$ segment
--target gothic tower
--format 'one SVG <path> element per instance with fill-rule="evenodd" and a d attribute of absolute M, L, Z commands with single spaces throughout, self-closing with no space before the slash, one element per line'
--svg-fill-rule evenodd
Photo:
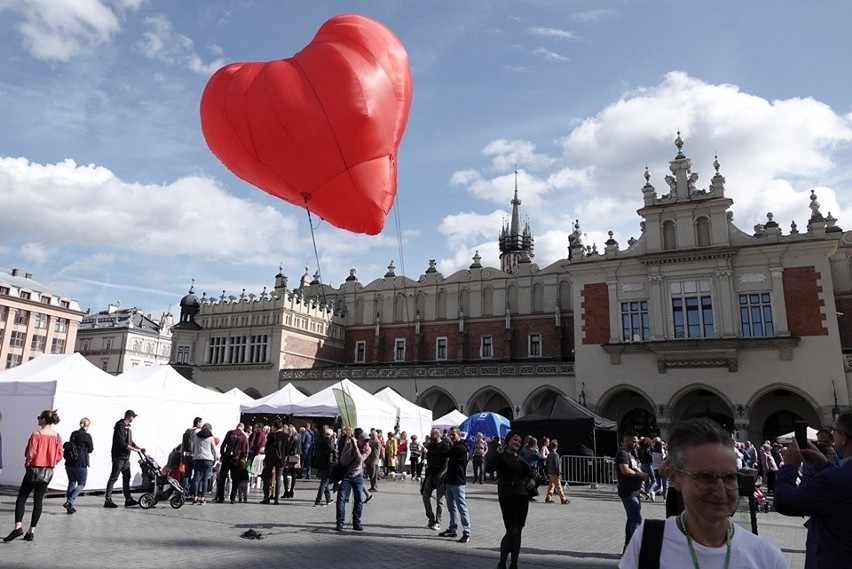
<path fill-rule="evenodd" d="M 532 236 L 528 221 L 524 223 L 523 230 L 521 226 L 519 208 L 522 202 L 518 197 L 518 171 L 515 170 L 515 182 L 514 197 L 511 201 L 512 207 L 511 220 L 503 226 L 499 239 L 501 270 L 510 274 L 520 263 L 529 263 L 534 256 L 533 251 L 534 240 Z"/>

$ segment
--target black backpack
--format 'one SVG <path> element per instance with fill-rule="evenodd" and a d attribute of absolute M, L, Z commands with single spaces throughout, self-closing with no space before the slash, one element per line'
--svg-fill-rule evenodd
<path fill-rule="evenodd" d="M 238 435 L 233 432 L 229 432 L 226 436 L 220 447 L 220 452 L 222 459 L 231 459 L 236 451 L 238 443 Z"/>
<path fill-rule="evenodd" d="M 63 444 L 63 457 L 66 462 L 76 462 L 80 454 L 78 447 L 71 439 Z"/>

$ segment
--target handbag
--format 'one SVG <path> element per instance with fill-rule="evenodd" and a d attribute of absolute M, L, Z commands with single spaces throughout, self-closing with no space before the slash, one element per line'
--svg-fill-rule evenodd
<path fill-rule="evenodd" d="M 289 455 L 286 458 L 287 467 L 297 469 L 300 467 L 300 455 Z"/>
<path fill-rule="evenodd" d="M 49 485 L 52 479 L 54 471 L 53 467 L 28 467 L 26 473 L 26 478 L 32 485 L 43 484 Z"/>

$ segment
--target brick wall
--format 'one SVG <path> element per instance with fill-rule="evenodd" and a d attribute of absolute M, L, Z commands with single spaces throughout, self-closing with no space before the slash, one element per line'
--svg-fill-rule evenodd
<path fill-rule="evenodd" d="M 343 360 L 343 352 L 340 346 L 324 342 L 320 345 L 320 341 L 289 334 L 285 338 L 284 348 L 286 352 L 283 357 L 286 367 L 300 368 L 305 367 L 317 367 L 330 366 Z"/>
<path fill-rule="evenodd" d="M 821 311 L 825 301 L 820 297 L 824 289 L 817 283 L 821 276 L 812 265 L 802 267 L 788 267 L 783 270 L 783 283 L 789 331 L 795 336 L 806 336 L 827 335 L 828 331 L 824 325 L 825 315 Z"/>
<path fill-rule="evenodd" d="M 607 344 L 610 338 L 609 329 L 609 310 L 608 287 L 606 283 L 591 283 L 584 286 L 581 292 L 581 312 L 583 337 L 582 344 Z"/>
<path fill-rule="evenodd" d="M 848 350 L 852 349 L 852 294 L 847 293 L 835 295 L 836 310 L 843 315 L 838 317 L 838 324 L 841 342 L 841 346 L 844 350 Z"/>

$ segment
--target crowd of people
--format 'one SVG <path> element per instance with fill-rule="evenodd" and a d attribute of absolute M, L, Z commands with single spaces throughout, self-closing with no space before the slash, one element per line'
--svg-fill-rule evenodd
<path fill-rule="evenodd" d="M 347 501 L 352 498 L 351 529 L 361 532 L 364 506 L 379 489 L 379 480 L 399 472 L 419 483 L 428 528 L 463 544 L 472 541 L 473 527 L 466 496 L 469 462 L 473 469 L 472 482 L 482 484 L 487 477 L 497 480 L 497 494 L 505 530 L 501 543 L 498 569 L 516 568 L 530 502 L 537 500 L 540 485 L 547 485 L 544 503 L 553 503 L 554 494 L 567 505 L 558 441 L 510 432 L 502 439 L 475 434 L 468 442 L 456 426 L 444 432 L 434 428 L 424 442 L 396 427 L 385 436 L 380 429 L 333 428 L 309 423 L 300 428 L 276 419 L 270 426 L 238 424 L 220 440 L 213 435 L 213 427 L 197 416 L 169 457 L 162 473 L 179 481 L 188 500 L 201 506 L 211 492 L 216 503 L 247 501 L 249 478 L 256 475 L 263 487 L 262 505 L 293 498 L 297 480 L 319 480 L 313 506 L 326 507 L 335 499 L 335 530 L 345 529 Z M 660 567 L 706 566 L 783 568 L 787 566 L 779 547 L 735 525 L 730 519 L 738 504 L 742 477 L 753 476 L 767 486 L 779 514 L 809 517 L 805 568 L 812 569 L 852 567 L 852 411 L 839 415 L 832 426 L 818 430 L 817 439 L 801 449 L 795 440 L 785 447 L 766 442 L 759 446 L 734 442 L 730 434 L 709 418 L 690 419 L 673 424 L 666 441 L 624 432 L 615 459 L 617 490 L 626 514 L 624 549 L 619 568 L 644 567 L 650 558 Z M 37 429 L 30 435 L 25 452 L 25 472 L 16 501 L 14 529 L 3 541 L 33 540 L 54 469 L 64 457 L 68 483 L 64 508 L 68 514 L 76 514 L 75 501 L 86 486 L 90 455 L 95 449 L 86 417 L 65 443 L 53 427 L 61 420 L 56 410 L 46 410 L 37 416 Z M 104 508 L 117 508 L 111 497 L 120 475 L 126 508 L 140 504 L 131 495 L 130 456 L 147 452 L 133 441 L 131 426 L 137 414 L 129 409 L 114 426 L 110 450 L 112 467 L 105 491 Z M 642 520 L 642 500 L 653 501 L 658 497 L 666 501 L 666 521 Z M 23 530 L 26 501 L 34 498 L 30 526 Z M 449 512 L 446 530 L 441 527 L 444 509 Z M 0 437 L 0 467 L 2 471 L 2 441 Z"/>

